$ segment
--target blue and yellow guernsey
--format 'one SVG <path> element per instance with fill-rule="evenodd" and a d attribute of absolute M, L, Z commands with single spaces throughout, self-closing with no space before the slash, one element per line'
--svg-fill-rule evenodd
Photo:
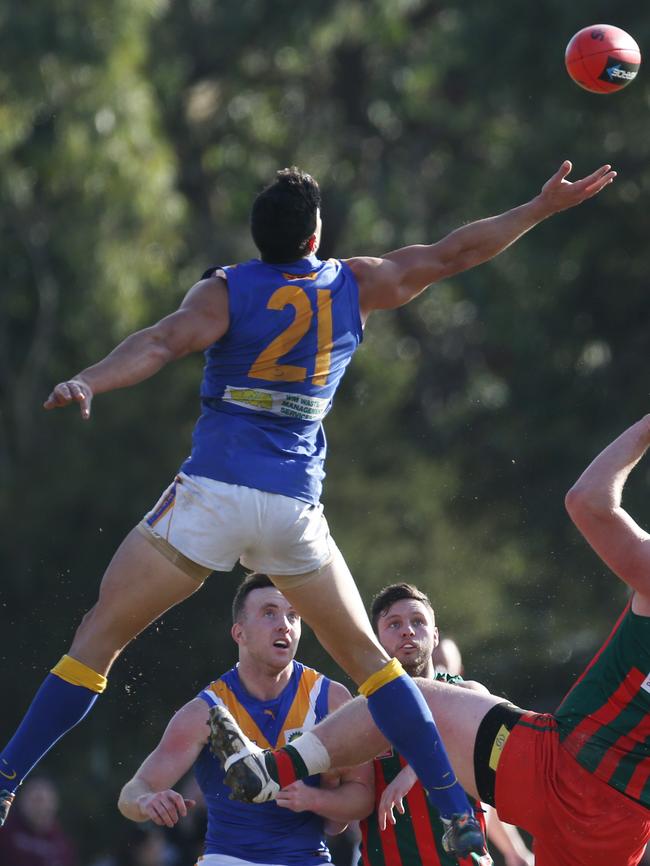
<path fill-rule="evenodd" d="M 184 472 L 288 496 L 315 504 L 320 500 L 327 443 L 321 423 L 332 404 L 335 391 L 355 350 L 363 338 L 357 283 L 348 265 L 338 260 L 321 261 L 314 255 L 289 264 L 268 264 L 256 259 L 231 267 L 208 269 L 203 278 L 223 271 L 227 280 L 230 324 L 226 335 L 207 349 L 201 392 L 202 412 L 194 431 L 192 454 L 181 468 Z"/>
<path fill-rule="evenodd" d="M 224 774 L 219 762 L 205 746 L 195 764 L 196 777 L 206 800 L 208 819 L 205 853 L 227 855 L 254 863 L 270 863 L 291 866 L 314 866 L 332 861 L 324 839 L 322 818 L 310 812 L 297 813 L 279 807 L 273 802 L 262 804 L 247 804 L 229 799 L 230 790 L 224 783 Z M 247 736 L 262 748 L 279 748 L 303 731 L 310 729 L 327 715 L 330 680 L 321 674 L 294 661 L 291 680 L 278 697 L 270 701 L 261 701 L 251 696 L 242 685 L 235 666 L 198 695 L 211 706 L 220 702 L 230 710 Z M 306 783 L 318 784 L 318 777 L 311 777 Z"/>

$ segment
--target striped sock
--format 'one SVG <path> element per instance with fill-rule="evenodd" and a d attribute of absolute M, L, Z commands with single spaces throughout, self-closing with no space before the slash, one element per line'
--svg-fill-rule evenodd
<path fill-rule="evenodd" d="M 296 781 L 318 773 L 327 771 L 331 765 L 329 754 L 317 736 L 310 732 L 306 732 L 294 740 L 292 744 L 274 751 L 266 751 L 265 756 L 266 768 L 273 779 L 283 788 Z"/>

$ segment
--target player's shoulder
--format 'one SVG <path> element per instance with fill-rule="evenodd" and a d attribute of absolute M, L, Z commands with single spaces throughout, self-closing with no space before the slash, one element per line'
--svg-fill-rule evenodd
<path fill-rule="evenodd" d="M 384 264 L 385 259 L 374 256 L 358 256 L 341 260 L 352 272 L 358 282 L 372 279 L 376 276 L 378 269 Z"/>
<path fill-rule="evenodd" d="M 329 687 L 328 704 L 328 709 L 330 713 L 337 709 L 344 704 L 352 700 L 352 695 L 345 685 L 336 681 L 330 681 Z"/>

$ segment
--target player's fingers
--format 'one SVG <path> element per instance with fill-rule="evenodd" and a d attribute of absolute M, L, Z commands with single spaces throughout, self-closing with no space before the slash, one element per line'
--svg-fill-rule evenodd
<path fill-rule="evenodd" d="M 178 818 L 187 816 L 187 810 L 184 798 L 180 795 L 174 792 L 174 795 L 171 799 L 171 806 L 175 811 Z"/>
<path fill-rule="evenodd" d="M 76 382 L 69 382 L 69 389 L 73 399 L 80 404 L 81 417 L 86 421 L 90 416 L 90 410 L 91 398 L 85 390 Z"/>
<path fill-rule="evenodd" d="M 582 180 L 582 183 L 589 185 L 591 182 L 596 181 L 602 178 L 610 172 L 612 167 L 608 164 L 605 164 Z"/>
<path fill-rule="evenodd" d="M 403 800 L 400 796 L 399 800 L 398 798 L 395 805 L 397 809 L 400 814 L 405 814 L 405 808 L 403 804 Z"/>
<path fill-rule="evenodd" d="M 164 821 L 166 826 L 172 827 L 178 822 L 178 815 L 174 805 L 168 802 L 162 802 L 160 805 L 160 814 Z"/>
<path fill-rule="evenodd" d="M 196 805 L 196 801 L 192 799 L 184 799 L 184 803 L 187 811 L 188 810 L 194 808 Z"/>
<path fill-rule="evenodd" d="M 582 191 L 583 197 L 587 198 L 591 197 L 601 191 L 603 188 L 612 183 L 616 176 L 616 172 L 609 172 L 608 174 L 586 186 Z"/>
<path fill-rule="evenodd" d="M 565 160 L 561 165 L 556 173 L 552 177 L 550 180 L 551 184 L 552 182 L 559 183 L 566 178 L 571 171 L 573 167 L 571 161 Z"/>
<path fill-rule="evenodd" d="M 68 384 L 64 382 L 57 385 L 52 392 L 50 399 L 54 400 L 55 405 L 60 406 L 65 405 L 73 400 Z"/>
<path fill-rule="evenodd" d="M 168 822 L 166 814 L 159 803 L 155 802 L 150 804 L 150 815 L 153 821 L 159 826 L 171 826 Z"/>

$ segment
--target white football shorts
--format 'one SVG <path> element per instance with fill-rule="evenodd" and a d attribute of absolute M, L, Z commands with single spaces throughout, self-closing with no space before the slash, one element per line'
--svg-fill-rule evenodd
<path fill-rule="evenodd" d="M 202 579 L 211 571 L 230 571 L 239 560 L 248 569 L 272 575 L 294 576 L 313 572 L 330 563 L 337 549 L 330 535 L 322 505 L 313 505 L 300 500 L 243 486 L 229 484 L 209 478 L 180 473 L 155 506 L 145 517 L 139 527 L 155 543 L 159 541 L 181 554 L 176 563 L 182 568 L 185 560 L 203 567 Z"/>

